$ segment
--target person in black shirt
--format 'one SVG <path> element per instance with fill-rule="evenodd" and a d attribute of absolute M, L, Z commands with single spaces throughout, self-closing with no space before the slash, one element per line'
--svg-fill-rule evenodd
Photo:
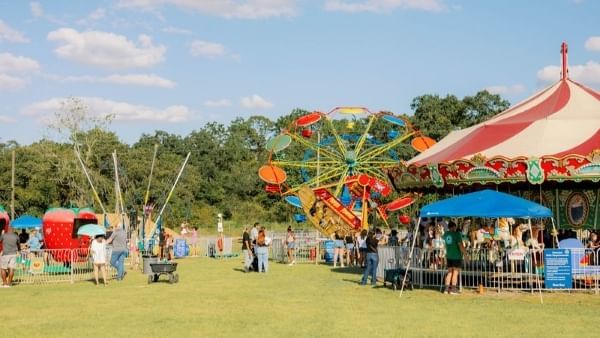
<path fill-rule="evenodd" d="M 367 248 L 366 265 L 361 282 L 361 285 L 366 285 L 369 274 L 371 277 L 371 285 L 376 287 L 376 273 L 378 262 L 378 256 L 377 249 L 379 241 L 376 237 L 375 231 L 368 231 L 366 242 Z"/>
<path fill-rule="evenodd" d="M 22 229 L 21 233 L 18 235 L 20 244 L 24 244 L 28 241 L 30 236 L 29 235 L 26 231 L 26 229 Z"/>
<path fill-rule="evenodd" d="M 166 237 L 165 231 L 162 227 L 159 233 L 159 256 L 161 260 L 164 259 L 166 252 L 165 252 L 167 248 Z"/>
<path fill-rule="evenodd" d="M 242 254 L 244 258 L 244 272 L 248 272 L 251 266 L 253 258 L 253 255 L 251 249 L 252 248 L 250 236 L 247 225 L 244 229 L 242 240 Z"/>

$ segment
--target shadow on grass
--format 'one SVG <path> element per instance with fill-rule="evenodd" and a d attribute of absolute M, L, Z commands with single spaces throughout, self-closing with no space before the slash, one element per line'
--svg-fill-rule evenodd
<path fill-rule="evenodd" d="M 331 267 L 331 271 L 336 273 L 353 274 L 358 275 L 362 275 L 364 270 L 363 268 L 357 267 L 342 267 L 344 268 L 338 267 L 335 268 Z"/>

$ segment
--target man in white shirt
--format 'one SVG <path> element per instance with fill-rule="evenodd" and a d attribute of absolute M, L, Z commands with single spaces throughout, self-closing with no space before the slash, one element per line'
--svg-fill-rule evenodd
<path fill-rule="evenodd" d="M 259 223 L 257 222 L 255 223 L 254 224 L 252 230 L 251 228 L 250 236 L 251 240 L 254 245 L 256 244 L 256 240 L 258 236 L 259 231 L 258 229 Z"/>

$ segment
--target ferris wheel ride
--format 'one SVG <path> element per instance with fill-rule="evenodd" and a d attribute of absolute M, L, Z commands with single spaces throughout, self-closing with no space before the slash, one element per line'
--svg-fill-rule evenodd
<path fill-rule="evenodd" d="M 388 112 L 372 112 L 362 107 L 337 107 L 327 113 L 313 112 L 299 117 L 278 135 L 268 141 L 266 147 L 269 152 L 268 163 L 261 167 L 258 173 L 260 178 L 267 183 L 266 192 L 281 194 L 288 203 L 303 209 L 306 216 L 316 228 L 327 235 L 339 230 L 346 233 L 368 227 L 368 213 L 375 210 L 386 220 L 386 211 L 394 211 L 412 204 L 412 198 L 406 196 L 387 205 L 381 203 L 381 200 L 388 196 L 392 190 L 386 170 L 398 165 L 400 160 L 398 150 L 408 139 L 413 138 L 411 143 L 415 149 L 430 147 L 435 142 L 431 139 L 423 136 L 415 129 L 407 118 Z"/>

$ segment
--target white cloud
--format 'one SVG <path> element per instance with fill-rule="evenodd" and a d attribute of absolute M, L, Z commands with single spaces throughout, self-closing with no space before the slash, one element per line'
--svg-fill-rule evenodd
<path fill-rule="evenodd" d="M 570 65 L 568 68 L 568 72 L 569 78 L 582 83 L 590 85 L 600 84 L 600 64 L 594 61 L 589 61 L 583 65 Z M 537 76 L 540 81 L 548 83 L 558 81 L 560 78 L 561 67 L 557 66 L 547 66 L 538 71 Z"/>
<path fill-rule="evenodd" d="M 226 99 L 221 99 L 219 100 L 208 100 L 204 102 L 204 105 L 208 107 L 214 108 L 225 107 L 229 107 L 232 105 L 230 100 Z"/>
<path fill-rule="evenodd" d="M 595 36 L 588 38 L 585 43 L 585 48 L 588 50 L 596 52 L 600 52 L 600 36 Z"/>
<path fill-rule="evenodd" d="M 103 8 L 97 8 L 87 16 L 84 18 L 77 21 L 78 24 L 85 25 L 93 24 L 95 22 L 104 19 L 106 16 L 106 10 Z"/>
<path fill-rule="evenodd" d="M 199 56 L 212 58 L 225 55 L 226 53 L 225 48 L 222 44 L 211 42 L 199 40 L 195 40 L 191 43 L 190 52 L 193 56 Z"/>
<path fill-rule="evenodd" d="M 0 73 L 0 91 L 15 91 L 21 89 L 27 85 L 28 84 L 28 80 L 19 77 L 7 75 L 7 74 Z"/>
<path fill-rule="evenodd" d="M 274 106 L 273 103 L 270 102 L 263 98 L 258 95 L 254 94 L 254 95 L 247 97 L 243 97 L 241 100 L 241 104 L 244 108 L 251 109 L 266 109 L 270 108 Z"/>
<path fill-rule="evenodd" d="M 149 11 L 155 10 L 160 7 L 166 5 L 171 5 L 182 9 L 196 11 L 202 13 L 229 18 L 256 19 L 286 16 L 292 16 L 296 14 L 296 4 L 297 0 L 120 0 L 117 7 L 126 8 L 137 8 Z"/>
<path fill-rule="evenodd" d="M 349 13 L 362 12 L 374 12 L 379 13 L 392 11 L 396 9 L 409 9 L 438 12 L 448 9 L 447 7 L 443 2 L 443 0 L 366 0 L 360 1 L 334 0 L 327 0 L 325 4 L 325 9 L 330 11 L 351 12 Z"/>
<path fill-rule="evenodd" d="M 492 86 L 485 88 L 487 91 L 493 94 L 508 95 L 518 95 L 524 93 L 526 90 L 526 86 L 522 84 L 517 84 L 509 86 L 499 85 Z"/>
<path fill-rule="evenodd" d="M 23 33 L 17 31 L 12 28 L 7 24 L 4 21 L 0 20 L 0 42 L 3 41 L 18 43 L 26 43 L 30 41 L 22 34 Z"/>
<path fill-rule="evenodd" d="M 153 43 L 151 37 L 141 34 L 138 38 L 138 47 L 135 42 L 129 40 L 124 36 L 106 32 L 98 31 L 90 31 L 82 32 L 69 28 L 63 28 L 50 32 L 47 37 L 48 41 L 56 41 L 61 45 L 53 51 L 60 57 L 85 64 L 114 69 L 123 68 L 150 67 L 163 61 L 166 47 L 162 45 L 156 46 Z"/>
<path fill-rule="evenodd" d="M 1 115 L 0 116 L 0 123 L 13 123 L 17 120 L 9 116 Z"/>
<path fill-rule="evenodd" d="M 81 97 L 81 100 L 88 106 L 90 113 L 100 116 L 105 116 L 111 114 L 115 115 L 115 121 L 139 121 L 162 122 L 176 123 L 186 121 L 190 119 L 192 112 L 187 106 L 179 105 L 174 105 L 161 109 L 141 105 L 115 101 L 96 97 Z M 21 110 L 21 114 L 27 116 L 37 117 L 43 120 L 53 113 L 61 109 L 62 104 L 67 98 L 52 98 L 47 100 L 33 103 L 28 105 Z"/>
<path fill-rule="evenodd" d="M 168 33 L 186 35 L 190 35 L 193 33 L 189 30 L 180 28 L 170 26 L 162 29 L 163 32 Z"/>
<path fill-rule="evenodd" d="M 41 4 L 38 2 L 30 2 L 30 8 L 31 12 L 34 17 L 41 17 L 44 15 L 44 11 Z"/>
<path fill-rule="evenodd" d="M 172 81 L 158 76 L 153 74 L 133 74 L 123 75 L 116 74 L 108 76 L 106 79 L 110 83 L 126 85 L 152 86 L 156 87 L 169 88 L 174 88 L 176 85 L 176 83 Z"/>
<path fill-rule="evenodd" d="M 114 74 L 104 77 L 98 77 L 85 75 L 81 76 L 67 76 L 47 75 L 46 77 L 52 80 L 64 83 L 75 83 L 79 82 L 86 83 L 100 83 L 124 85 L 131 85 L 152 87 L 171 88 L 175 88 L 176 83 L 172 81 L 153 74 L 128 74 L 124 75 L 118 74 Z"/>
<path fill-rule="evenodd" d="M 36 60 L 29 58 L 20 56 L 16 56 L 9 53 L 0 53 L 0 73 L 20 73 L 33 72 L 39 70 L 40 66 Z"/>

